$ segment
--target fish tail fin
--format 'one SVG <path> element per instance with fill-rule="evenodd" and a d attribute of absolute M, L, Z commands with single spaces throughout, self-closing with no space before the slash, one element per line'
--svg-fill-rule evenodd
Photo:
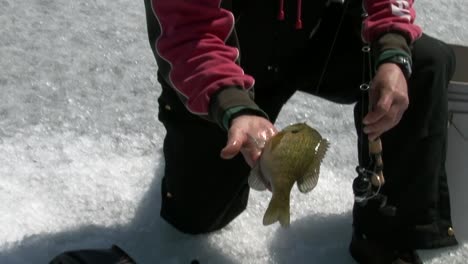
<path fill-rule="evenodd" d="M 274 194 L 264 215 L 263 221 L 263 225 L 270 225 L 278 221 L 279 221 L 282 227 L 287 227 L 290 223 L 290 200 L 289 196 L 281 197 L 277 197 L 279 196 Z"/>

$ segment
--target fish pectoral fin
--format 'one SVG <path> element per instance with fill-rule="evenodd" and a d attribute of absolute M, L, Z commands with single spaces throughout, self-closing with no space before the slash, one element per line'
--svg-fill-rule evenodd
<path fill-rule="evenodd" d="M 314 159 L 307 171 L 302 177 L 297 180 L 297 186 L 300 192 L 305 193 L 309 192 L 315 188 L 318 182 L 321 164 L 324 157 L 329 146 L 328 140 L 323 139 L 318 146 Z"/>
<path fill-rule="evenodd" d="M 252 169 L 248 178 L 248 183 L 250 187 L 251 188 L 258 191 L 263 191 L 267 189 L 267 188 L 263 180 L 262 179 L 261 172 L 259 168 L 258 164 L 253 168 Z"/>
<path fill-rule="evenodd" d="M 309 192 L 315 188 L 318 182 L 319 175 L 319 171 L 318 167 L 317 169 L 311 168 L 313 167 L 312 165 L 308 172 L 303 176 L 297 180 L 297 186 L 300 192 L 303 193 L 307 193 Z"/>

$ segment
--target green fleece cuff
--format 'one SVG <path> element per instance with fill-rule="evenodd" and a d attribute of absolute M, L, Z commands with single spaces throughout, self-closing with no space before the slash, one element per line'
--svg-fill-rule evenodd
<path fill-rule="evenodd" d="M 401 53 L 397 55 L 403 55 L 411 59 L 412 56 L 410 47 L 407 40 L 404 36 L 397 32 L 389 32 L 384 34 L 375 41 L 372 45 L 372 49 L 374 61 L 378 61 L 381 57 L 383 53 L 388 53 L 384 56 L 388 56 L 391 52 L 397 53 Z"/>
<path fill-rule="evenodd" d="M 222 123 L 223 128 L 227 130 L 230 126 L 230 122 L 231 122 L 233 116 L 243 110 L 248 109 L 247 107 L 243 106 L 236 106 L 238 107 L 233 107 L 229 109 L 226 110 L 223 116 Z"/>
<path fill-rule="evenodd" d="M 255 115 L 263 117 L 268 118 L 267 114 L 259 109 L 253 109 L 246 106 L 235 106 L 237 107 L 233 107 L 226 110 L 223 116 L 222 125 L 224 129 L 228 130 L 231 124 L 231 121 L 235 118 L 241 115 Z"/>
<path fill-rule="evenodd" d="M 376 70 L 381 63 L 382 65 L 382 62 L 387 61 L 392 58 L 398 56 L 402 56 L 409 59 L 410 63 L 411 64 L 412 64 L 412 60 L 410 55 L 404 51 L 399 49 L 387 49 L 389 50 L 385 50 L 379 54 L 375 61 L 375 68 Z"/>
<path fill-rule="evenodd" d="M 264 117 L 268 119 L 267 114 L 260 109 L 256 104 L 253 99 L 253 92 L 246 90 L 236 86 L 231 86 L 229 87 L 225 87 L 221 89 L 217 92 L 211 96 L 210 105 L 210 118 L 215 121 L 218 125 L 227 130 L 229 128 L 230 122 L 233 118 L 241 114 L 251 114 L 260 116 Z"/>

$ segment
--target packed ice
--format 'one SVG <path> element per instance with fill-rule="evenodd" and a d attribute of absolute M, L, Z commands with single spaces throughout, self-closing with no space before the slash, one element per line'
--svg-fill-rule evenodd
<path fill-rule="evenodd" d="M 291 206 L 291 227 L 286 231 L 275 225 L 264 227 L 261 220 L 269 199 L 268 192 L 252 192 L 247 210 L 223 230 L 211 234 L 192 237 L 180 234 L 159 218 L 160 180 L 164 168 L 162 146 L 165 130 L 157 119 L 158 111 L 157 98 L 161 88 L 156 79 L 157 67 L 147 39 L 143 1 L 119 0 L 66 1 L 60 0 L 22 1 L 0 0 L 0 216 L 0 263 L 11 264 L 47 263 L 52 257 L 66 250 L 89 248 L 107 248 L 112 244 L 118 244 L 140 263 L 189 263 L 195 259 L 202 263 L 354 263 L 347 250 L 351 233 L 352 183 L 357 163 L 356 138 L 351 105 L 338 105 L 301 93 L 296 93 L 284 107 L 276 124 L 280 128 L 295 122 L 305 122 L 317 128 L 332 144 L 322 165 L 319 184 L 313 192 L 303 196 L 293 187 Z M 449 42 L 468 45 L 468 3 L 464 0 L 420 0 L 415 2 L 419 11 L 418 20 L 426 32 Z M 468 258 L 468 243 L 463 241 L 459 246 L 440 250 L 420 252 L 426 263 L 465 263 Z"/>

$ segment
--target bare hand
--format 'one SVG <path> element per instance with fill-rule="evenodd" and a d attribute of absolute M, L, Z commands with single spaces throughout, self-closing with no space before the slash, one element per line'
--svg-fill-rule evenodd
<path fill-rule="evenodd" d="M 376 74 L 373 80 L 370 92 L 370 101 L 372 104 L 372 109 L 366 116 L 363 121 L 365 126 L 363 130 L 367 135 L 368 133 L 369 140 L 374 140 L 382 134 L 397 125 L 400 121 L 409 104 L 407 85 L 404 75 L 401 70 L 396 64 L 390 63 L 385 63 L 380 65 Z"/>
<path fill-rule="evenodd" d="M 250 167 L 254 167 L 257 160 L 261 155 L 265 142 L 278 132 L 270 121 L 262 117 L 251 115 L 242 115 L 233 119 L 228 134 L 228 140 L 226 145 L 221 152 L 221 157 L 224 159 L 230 159 L 237 155 L 240 151 L 243 154 L 244 158 Z"/>

